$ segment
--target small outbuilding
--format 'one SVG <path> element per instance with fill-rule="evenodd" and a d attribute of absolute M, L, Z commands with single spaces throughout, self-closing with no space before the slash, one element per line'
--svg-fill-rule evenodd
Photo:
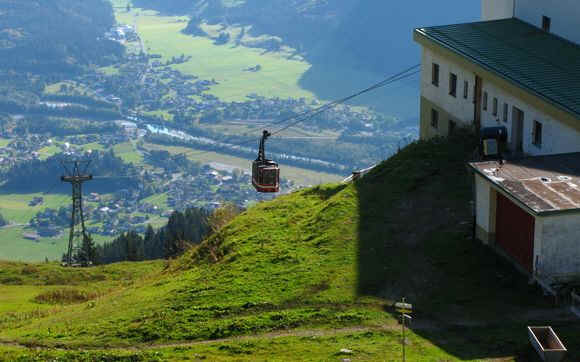
<path fill-rule="evenodd" d="M 483 242 L 493 247 L 501 254 L 505 256 L 523 272 L 533 277 L 545 286 L 580 281 L 580 153 L 529 157 L 515 160 L 476 162 L 469 164 L 475 175 L 475 204 L 476 236 Z"/>

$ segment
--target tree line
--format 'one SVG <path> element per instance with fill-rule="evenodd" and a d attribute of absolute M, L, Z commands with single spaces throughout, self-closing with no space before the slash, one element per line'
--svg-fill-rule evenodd
<path fill-rule="evenodd" d="M 213 233 L 217 232 L 242 211 L 234 205 L 226 205 L 221 208 L 211 212 L 205 209 L 193 207 L 189 208 L 182 212 L 176 211 L 172 213 L 166 225 L 156 231 L 149 225 L 143 237 L 135 231 L 129 231 L 122 234 L 112 241 L 108 243 L 94 247 L 94 252 L 83 251 L 84 255 L 94 255 L 94 262 L 98 264 L 105 264 L 126 261 L 137 261 L 174 258 L 182 254 L 191 247 L 200 243 Z"/>
<path fill-rule="evenodd" d="M 120 127 L 115 123 L 110 121 L 104 122 L 95 122 L 86 120 L 65 118 L 41 116 L 26 116 L 17 122 L 7 121 L 6 124 L 15 124 L 13 130 L 17 135 L 38 134 L 46 134 L 54 136 L 65 136 L 91 134 L 114 134 L 120 132 Z"/>
<path fill-rule="evenodd" d="M 53 183 L 55 187 L 50 191 L 70 192 L 70 186 L 59 181 L 61 175 L 67 172 L 61 163 L 63 156 L 56 154 L 44 160 L 36 159 L 18 163 L 0 176 L 5 182 L 2 187 L 3 191 L 24 193 L 39 192 L 47 192 Z M 113 192 L 123 189 L 137 189 L 144 186 L 138 171 L 134 165 L 125 162 L 110 149 L 109 151 L 95 151 L 84 156 L 91 160 L 87 173 L 98 170 L 98 176 L 110 176 L 111 178 L 91 181 L 90 191 L 106 193 Z M 116 178 L 115 176 L 125 176 Z"/>
<path fill-rule="evenodd" d="M 73 73 L 80 70 L 84 66 L 94 64 L 102 65 L 110 63 L 114 58 L 123 54 L 123 47 L 118 43 L 105 38 L 104 33 L 110 29 L 115 22 L 111 2 L 104 0 L 44 0 L 42 1 L 10 1 L 0 2 L 0 11 L 3 15 L 2 29 L 12 30 L 0 33 L 0 39 L 4 45 L 0 51 L 0 64 L 2 68 L 39 74 L 54 73 Z"/>
<path fill-rule="evenodd" d="M 35 105 L 24 104 L 6 99 L 0 99 L 0 109 L 6 113 L 14 113 L 27 115 L 46 116 L 50 116 L 70 118 L 79 117 L 77 118 L 90 119 L 100 121 L 109 121 L 121 119 L 122 117 L 117 109 L 111 109 L 109 104 L 105 104 L 107 108 L 98 108 L 91 105 L 90 107 L 82 105 L 71 105 L 63 107 L 52 107 L 45 105 L 33 104 Z M 103 106 L 98 101 L 94 101 L 95 105 Z"/>

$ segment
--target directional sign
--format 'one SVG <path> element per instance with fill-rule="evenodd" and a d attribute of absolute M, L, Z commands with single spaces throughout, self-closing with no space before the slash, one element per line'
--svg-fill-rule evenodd
<path fill-rule="evenodd" d="M 398 302 L 399 303 L 395 303 L 395 308 L 401 313 L 412 313 L 413 307 L 413 305 L 408 303 Z"/>

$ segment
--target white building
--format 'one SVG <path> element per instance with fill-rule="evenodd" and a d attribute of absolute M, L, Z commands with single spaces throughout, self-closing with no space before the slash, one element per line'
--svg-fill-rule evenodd
<path fill-rule="evenodd" d="M 478 239 L 494 247 L 522 270 L 547 285 L 553 282 L 580 280 L 580 245 L 577 238 L 580 230 L 580 0 L 482 0 L 483 21 L 415 29 L 414 38 L 422 47 L 420 139 L 449 135 L 459 126 L 477 129 L 502 126 L 506 128 L 508 144 L 507 161 L 476 162 L 469 165 L 475 173 L 476 197 L 476 227 Z"/>

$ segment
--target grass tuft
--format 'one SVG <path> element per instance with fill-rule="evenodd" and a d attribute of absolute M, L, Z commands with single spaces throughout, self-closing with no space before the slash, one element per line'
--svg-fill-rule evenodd
<path fill-rule="evenodd" d="M 58 288 L 60 289 L 50 290 L 42 293 L 36 296 L 34 299 L 35 303 L 58 305 L 75 304 L 83 303 L 95 299 L 100 295 L 94 292 L 90 292 L 82 290 L 69 288 Z"/>

